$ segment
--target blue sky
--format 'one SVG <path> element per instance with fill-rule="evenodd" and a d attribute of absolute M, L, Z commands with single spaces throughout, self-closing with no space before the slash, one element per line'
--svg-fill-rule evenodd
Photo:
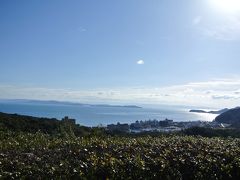
<path fill-rule="evenodd" d="M 11 98 L 48 99 L 93 102 L 130 103 L 154 103 L 217 106 L 221 103 L 225 106 L 236 106 L 240 100 L 240 50 L 240 4 L 235 0 L 227 1 L 231 4 L 226 7 L 226 0 L 175 0 L 121 0 L 117 1 L 107 0 L 92 0 L 88 1 L 80 0 L 40 0 L 36 1 L 26 0 L 18 1 L 1 0 L 0 8 L 0 98 Z"/>

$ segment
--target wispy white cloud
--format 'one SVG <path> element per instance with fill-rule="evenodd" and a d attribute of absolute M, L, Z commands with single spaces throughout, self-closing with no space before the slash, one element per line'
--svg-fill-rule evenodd
<path fill-rule="evenodd" d="M 222 99 L 226 100 L 230 99 L 235 100 L 236 99 L 240 99 L 240 97 L 239 96 L 235 97 L 237 96 L 227 95 L 219 95 L 221 96 L 217 95 L 213 95 L 212 98 L 215 99 Z"/>
<path fill-rule="evenodd" d="M 201 20 L 202 20 L 202 16 L 197 16 L 193 19 L 193 23 L 192 21 L 193 25 L 197 25 L 200 24 Z"/>
<path fill-rule="evenodd" d="M 145 63 L 144 60 L 138 60 L 137 63 L 139 65 L 143 65 Z"/>
<path fill-rule="evenodd" d="M 193 20 L 193 24 L 196 29 L 203 35 L 209 37 L 219 40 L 232 41 L 236 40 L 240 40 L 240 15 L 236 15 L 230 14 L 232 15 L 219 16 L 219 18 L 218 19 L 204 18 L 204 20 L 203 22 L 203 18 L 200 16 L 195 17 Z"/>
<path fill-rule="evenodd" d="M 214 26 L 216 27 L 211 27 L 204 29 L 204 33 L 209 36 L 213 37 L 220 40 L 239 40 L 240 38 L 240 19 L 239 19 L 235 17 L 229 17 L 228 20 L 225 21 L 225 23 L 218 25 Z"/>
<path fill-rule="evenodd" d="M 81 26 L 80 27 L 79 26 L 77 30 L 81 32 L 86 32 L 87 30 L 87 29 Z"/>
<path fill-rule="evenodd" d="M 154 88 L 141 88 L 143 87 L 135 88 L 120 88 L 106 89 L 84 90 L 62 89 L 40 88 L 26 87 L 12 86 L 8 86 L 0 85 L 0 98 L 5 99 L 5 98 L 16 99 L 29 99 L 52 100 L 75 101 L 79 102 L 98 103 L 142 103 L 161 104 L 184 105 L 205 106 L 222 108 L 223 107 L 230 107 L 239 106 L 240 94 L 240 78 L 238 79 L 219 79 L 203 82 L 196 82 L 173 86 L 160 87 Z"/>

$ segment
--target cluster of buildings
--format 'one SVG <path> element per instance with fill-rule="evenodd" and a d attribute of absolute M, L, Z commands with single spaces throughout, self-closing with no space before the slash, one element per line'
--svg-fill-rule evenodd
<path fill-rule="evenodd" d="M 63 119 L 62 117 L 62 122 L 67 123 L 72 125 L 76 125 L 76 120 L 74 119 L 72 119 L 67 116 L 66 115 Z"/>
<path fill-rule="evenodd" d="M 214 121 L 213 122 L 201 121 L 197 121 L 179 122 L 175 122 L 172 120 L 167 119 L 160 121 L 156 120 L 138 121 L 134 122 L 136 123 L 126 124 L 119 124 L 121 123 L 116 124 L 112 124 L 107 126 L 107 130 L 112 131 L 129 132 L 133 132 L 137 133 L 142 132 L 174 132 L 179 131 L 193 127 L 199 127 L 218 128 L 225 128 L 230 126 L 230 124 L 226 124 L 218 123 Z"/>

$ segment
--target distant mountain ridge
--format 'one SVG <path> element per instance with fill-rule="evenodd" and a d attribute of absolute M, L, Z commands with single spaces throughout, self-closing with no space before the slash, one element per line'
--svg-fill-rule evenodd
<path fill-rule="evenodd" d="M 74 102 L 63 101 L 47 100 L 39 100 L 23 99 L 2 99 L 4 100 L 0 100 L 0 102 L 4 102 L 17 103 L 28 103 L 43 104 L 60 105 L 75 105 L 79 106 L 94 107 L 101 107 L 124 108 L 142 108 L 142 107 L 134 105 L 118 105 L 102 104 L 89 104 Z"/>
<path fill-rule="evenodd" d="M 222 109 L 217 111 L 212 111 L 198 110 L 190 110 L 189 112 L 199 113 L 203 113 L 216 114 L 221 114 L 228 111 L 230 109 L 227 108 Z"/>

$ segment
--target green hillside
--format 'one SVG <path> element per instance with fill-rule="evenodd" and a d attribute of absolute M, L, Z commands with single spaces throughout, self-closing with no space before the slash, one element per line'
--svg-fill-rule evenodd
<path fill-rule="evenodd" d="M 220 122 L 218 123 L 223 123 L 232 124 L 232 127 L 235 127 L 240 128 L 240 108 L 238 107 L 239 108 L 234 108 L 227 111 L 223 113 L 216 117 L 215 121 Z"/>

